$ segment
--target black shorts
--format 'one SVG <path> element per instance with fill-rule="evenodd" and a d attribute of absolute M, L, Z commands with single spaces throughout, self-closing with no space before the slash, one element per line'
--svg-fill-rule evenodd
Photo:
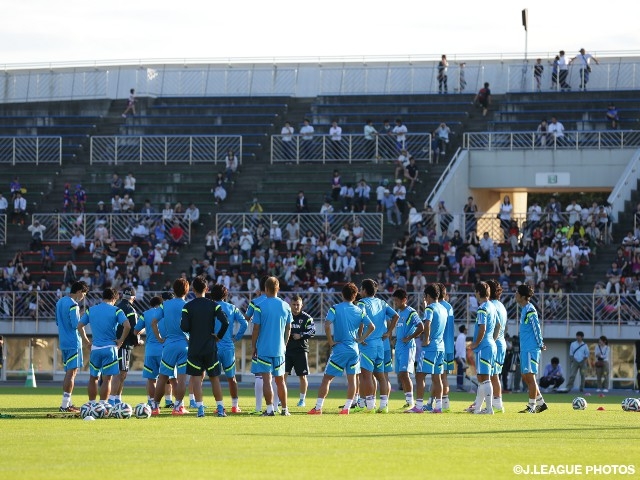
<path fill-rule="evenodd" d="M 186 374 L 192 376 L 201 376 L 204 369 L 209 377 L 215 377 L 221 375 L 222 369 L 219 361 L 217 357 L 217 351 L 213 351 L 209 352 L 196 354 L 188 353 L 187 360 Z"/>
<path fill-rule="evenodd" d="M 121 371 L 128 372 L 130 367 L 131 354 L 131 350 L 127 348 L 120 348 L 118 351 L 119 370 Z"/>
<path fill-rule="evenodd" d="M 304 376 L 308 375 L 309 371 L 308 359 L 308 353 L 303 350 L 298 350 L 291 352 L 287 352 L 285 355 L 285 372 L 290 375 L 294 368 L 297 376 Z"/>

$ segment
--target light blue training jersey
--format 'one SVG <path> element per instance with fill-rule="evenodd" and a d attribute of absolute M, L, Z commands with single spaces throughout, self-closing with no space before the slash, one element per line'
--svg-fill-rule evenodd
<path fill-rule="evenodd" d="M 519 337 L 520 341 L 520 348 L 521 352 L 540 350 L 544 343 L 540 327 L 540 324 L 537 312 L 535 308 L 531 303 L 527 303 L 521 310 L 520 323 L 520 333 Z"/>
<path fill-rule="evenodd" d="M 145 330 L 146 335 L 145 350 L 145 356 L 161 356 L 163 347 L 161 343 L 159 343 L 152 329 L 152 320 L 159 317 L 161 308 L 157 306 L 146 311 L 138 317 L 138 321 L 133 329 L 137 331 Z M 164 321 L 158 321 L 158 328 L 163 339 L 166 334 L 163 330 Z"/>
<path fill-rule="evenodd" d="M 381 299 L 374 297 L 364 297 L 356 305 L 364 311 L 376 328 L 373 333 L 367 338 L 367 342 L 371 342 L 375 340 L 381 340 L 383 335 L 387 332 L 388 324 L 388 320 L 390 320 L 396 315 L 396 311 Z"/>
<path fill-rule="evenodd" d="M 59 348 L 62 350 L 73 350 L 81 347 L 81 338 L 77 328 L 80 317 L 79 312 L 79 307 L 76 301 L 69 296 L 65 296 L 56 302 L 56 324 L 58 328 L 59 340 Z"/>
<path fill-rule="evenodd" d="M 122 325 L 129 320 L 122 310 L 105 302 L 100 303 L 91 307 L 85 312 L 80 321 L 83 325 L 91 325 L 92 339 L 92 343 L 93 347 L 102 347 L 115 346 L 117 341 L 116 332 L 118 324 Z"/>
<path fill-rule="evenodd" d="M 358 332 L 360 325 L 367 327 L 371 322 L 364 310 L 350 302 L 346 301 L 332 306 L 327 313 L 326 319 L 331 325 L 333 335 L 333 339 L 336 344 L 336 348 L 352 349 L 357 352 L 359 351 L 357 347 L 356 339 L 358 338 Z"/>
<path fill-rule="evenodd" d="M 448 301 L 443 300 L 439 302 L 444 308 L 447 312 L 447 321 L 445 326 L 444 335 L 445 353 L 453 354 L 455 351 L 455 324 L 454 311 L 452 306 Z"/>
<path fill-rule="evenodd" d="M 230 303 L 222 301 L 217 301 L 221 308 L 226 315 L 229 322 L 229 326 L 222 339 L 218 342 L 217 347 L 219 349 L 234 349 L 234 344 L 232 343 L 242 338 L 248 326 L 248 323 L 238 308 L 234 305 Z M 216 320 L 215 331 L 218 332 L 221 327 L 220 321 Z M 239 325 L 236 335 L 233 333 L 235 324 Z"/>
<path fill-rule="evenodd" d="M 508 317 L 506 309 L 502 302 L 498 300 L 491 300 L 496 310 L 497 319 L 496 327 L 494 327 L 498 329 L 498 336 L 495 341 L 498 346 L 499 343 L 501 347 L 506 351 L 505 333 L 507 322 Z"/>
<path fill-rule="evenodd" d="M 418 325 L 421 321 L 419 315 L 414 308 L 409 306 L 398 312 L 399 318 L 396 327 L 396 351 L 401 350 L 409 350 L 416 347 L 415 338 L 406 343 L 402 341 L 402 339 L 415 333 Z"/>
<path fill-rule="evenodd" d="M 165 339 L 164 345 L 175 343 L 181 343 L 188 344 L 188 334 L 181 329 L 182 312 L 186 302 L 181 298 L 175 298 L 164 301 L 159 309 L 157 318 L 158 322 L 164 318 L 164 334 L 163 338 Z"/>
<path fill-rule="evenodd" d="M 444 338 L 444 333 L 447 321 L 448 312 L 442 304 L 438 302 L 434 302 L 425 309 L 423 322 L 430 322 L 429 343 L 428 345 L 423 345 L 423 351 L 445 351 Z"/>
<path fill-rule="evenodd" d="M 253 321 L 254 325 L 260 325 L 260 329 L 256 345 L 257 350 L 259 357 L 281 357 L 285 355 L 286 346 L 284 336 L 286 325 L 293 321 L 291 310 L 288 303 L 277 297 L 268 297 L 254 307 Z"/>
<path fill-rule="evenodd" d="M 476 321 L 474 335 L 474 342 L 476 342 L 480 325 L 485 325 L 485 332 L 483 337 L 479 344 L 474 351 L 479 351 L 483 348 L 489 346 L 495 347 L 495 342 L 493 338 L 494 330 L 496 326 L 496 310 L 494 305 L 489 301 L 484 301 L 478 308 L 476 316 Z"/>

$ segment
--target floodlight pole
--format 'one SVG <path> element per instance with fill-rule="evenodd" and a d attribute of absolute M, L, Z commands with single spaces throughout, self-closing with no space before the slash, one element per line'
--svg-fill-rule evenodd
<path fill-rule="evenodd" d="M 522 70 L 521 91 L 525 91 L 526 87 L 526 82 L 528 66 L 528 9 L 522 9 L 522 23 L 524 27 L 525 31 L 525 40 L 524 61 L 523 65 Z"/>

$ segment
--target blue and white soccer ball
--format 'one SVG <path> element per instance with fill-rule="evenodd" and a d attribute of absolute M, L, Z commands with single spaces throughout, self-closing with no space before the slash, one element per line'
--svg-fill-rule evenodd
<path fill-rule="evenodd" d="M 636 412 L 640 411 L 640 399 L 629 397 L 622 401 L 622 410 L 632 412 Z"/>
<path fill-rule="evenodd" d="M 577 397 L 573 399 L 572 406 L 574 410 L 585 410 L 587 407 L 587 401 L 582 397 Z"/>
<path fill-rule="evenodd" d="M 113 416 L 113 412 L 114 406 L 108 403 L 107 403 L 102 404 L 102 405 L 105 411 L 104 417 L 102 418 L 112 418 Z"/>
<path fill-rule="evenodd" d="M 94 403 L 92 406 L 92 411 L 91 415 L 95 418 L 98 419 L 107 418 L 108 414 L 104 404 L 100 403 Z"/>
<path fill-rule="evenodd" d="M 134 414 L 136 418 L 141 419 L 147 419 L 151 417 L 151 415 L 152 411 L 150 406 L 146 403 L 139 403 L 134 409 Z"/>
<path fill-rule="evenodd" d="M 91 402 L 87 402 L 80 407 L 80 415 L 83 419 L 90 416 L 93 417 L 93 405 Z"/>
<path fill-rule="evenodd" d="M 129 404 L 125 403 L 119 403 L 114 407 L 112 415 L 114 418 L 121 419 L 127 419 L 131 417 L 133 413 L 133 409 Z"/>

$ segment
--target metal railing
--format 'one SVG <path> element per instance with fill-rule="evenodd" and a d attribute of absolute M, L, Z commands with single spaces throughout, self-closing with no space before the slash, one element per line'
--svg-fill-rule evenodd
<path fill-rule="evenodd" d="M 568 333 L 571 326 L 578 325 L 583 326 L 586 331 L 589 325 L 594 334 L 600 326 L 617 327 L 619 332 L 623 326 L 636 326 L 640 320 L 640 304 L 635 295 L 625 295 L 609 294 L 597 290 L 592 293 L 565 293 L 558 295 L 547 293 L 536 293 L 532 300 L 538 312 L 543 328 L 553 327 L 565 327 Z M 55 305 L 63 294 L 59 291 L 4 291 L 0 292 L 0 333 L 15 333 L 21 328 L 23 334 L 46 333 L 49 329 L 55 331 Z M 329 290 L 320 292 L 316 291 L 298 292 L 303 298 L 304 309 L 318 321 L 317 335 L 324 335 L 324 326 L 321 321 L 325 319 L 328 311 L 332 305 L 342 302 L 341 292 Z M 475 309 L 478 305 L 471 301 L 472 293 L 451 291 L 449 301 L 454 309 L 454 316 L 457 323 L 465 323 L 469 328 L 475 321 Z M 508 332 L 513 335 L 518 333 L 520 309 L 512 292 L 507 292 L 501 297 L 508 314 Z M 230 301 L 244 312 L 255 294 L 251 292 L 232 292 Z M 139 313 L 151 308 L 149 303 L 152 297 L 162 292 L 147 291 L 141 296 L 137 297 L 134 306 Z M 422 292 L 409 292 L 409 304 L 422 312 Z M 101 302 L 101 292 L 89 292 L 82 306 L 86 308 Z M 391 304 L 391 293 L 383 292 L 378 296 Z M 281 295 L 286 301 L 291 293 L 283 291 Z"/>
<path fill-rule="evenodd" d="M 619 212 L 624 212 L 625 208 L 625 202 L 630 200 L 632 191 L 637 188 L 637 183 L 640 178 L 640 150 L 637 150 L 625 168 L 624 172 L 619 178 L 607 201 L 611 206 L 613 220 L 617 222 Z M 637 216 L 634 214 L 634 232 L 637 232 Z"/>
<path fill-rule="evenodd" d="M 239 235 L 244 227 L 255 233 L 255 229 L 261 221 L 268 231 L 275 220 L 283 232 L 283 238 L 286 238 L 285 227 L 293 218 L 298 224 L 301 237 L 309 230 L 316 236 L 323 232 L 328 237 L 332 234 L 338 234 L 345 222 L 349 223 L 353 227 L 354 222 L 358 221 L 363 228 L 363 241 L 382 243 L 384 230 L 384 217 L 382 213 L 333 213 L 329 214 L 313 213 L 294 214 L 296 213 L 264 213 L 260 214 L 246 213 L 223 214 L 219 213 L 216 216 L 216 232 L 220 235 L 227 221 L 230 221 Z"/>
<path fill-rule="evenodd" d="M 368 161 L 377 162 L 397 159 L 401 148 L 407 149 L 409 153 L 419 159 L 431 160 L 431 133 L 414 133 L 405 135 L 407 140 L 398 143 L 395 136 L 389 135 L 375 135 L 372 140 L 367 140 L 363 134 L 342 134 L 339 141 L 333 140 L 331 135 L 315 134 L 306 139 L 304 135 L 271 135 L 271 163 L 290 162 L 316 162 L 347 161 L 351 162 Z"/>
<path fill-rule="evenodd" d="M 203 163 L 225 163 L 224 158 L 230 149 L 234 151 L 240 163 L 242 158 L 242 136 L 211 136 L 207 135 L 181 136 L 166 136 L 151 135 L 147 136 L 92 136 L 90 146 L 90 163 L 104 163 L 116 165 L 124 163 L 164 163 L 186 163 L 190 164 Z"/>
<path fill-rule="evenodd" d="M 613 149 L 636 148 L 640 147 L 640 131 L 626 130 L 605 130 L 601 131 L 565 131 L 563 137 L 556 137 L 549 133 L 545 135 L 534 131 L 518 132 L 479 132 L 463 133 L 463 148 L 471 150 L 539 150 L 574 149 Z"/>
<path fill-rule="evenodd" d="M 47 163 L 62 164 L 62 138 L 58 136 L 2 136 L 0 139 L 0 163 L 13 165 L 20 164 L 37 164 Z"/>
<path fill-rule="evenodd" d="M 167 238 L 170 238 L 169 231 L 173 225 L 173 221 L 177 220 L 184 231 L 183 243 L 191 243 L 191 222 L 186 214 L 173 214 L 171 218 L 164 218 L 161 213 L 148 216 L 137 213 L 99 214 L 79 214 L 69 213 L 47 214 L 36 213 L 31 216 L 33 224 L 36 220 L 47 228 L 43 233 L 43 240 L 60 242 L 69 241 L 77 228 L 84 235 L 88 245 L 95 236 L 97 227 L 102 226 L 106 227 L 110 238 L 116 241 L 130 241 L 132 237 L 131 230 L 142 220 L 150 229 L 157 222 L 164 222 Z"/>
<path fill-rule="evenodd" d="M 0 245 L 4 246 L 5 245 L 7 244 L 7 215 L 5 214 L 0 214 Z"/>

